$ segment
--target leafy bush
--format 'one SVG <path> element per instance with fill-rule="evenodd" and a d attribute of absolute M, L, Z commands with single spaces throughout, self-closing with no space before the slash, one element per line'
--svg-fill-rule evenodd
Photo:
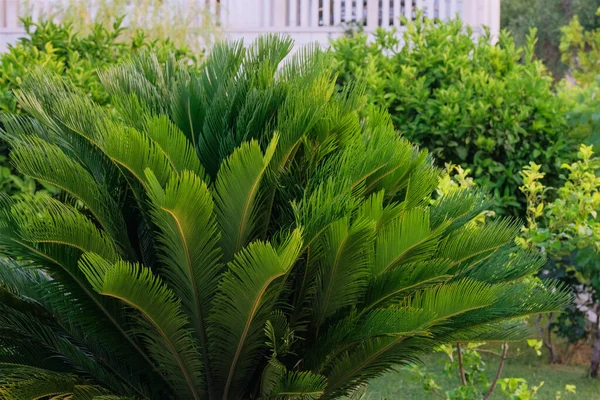
<path fill-rule="evenodd" d="M 58 80 L 38 73 L 24 87 L 21 106 L 33 117 L 11 117 L 5 121 L 12 148 L 11 159 L 22 173 L 61 187 L 67 195 L 58 200 L 39 195 L 17 199 L 1 196 L 0 245 L 12 259 L 0 267 L 0 392 L 9 398 L 85 393 L 89 397 L 109 394 L 147 398 L 306 398 L 340 398 L 395 365 L 411 363 L 440 344 L 458 340 L 506 340 L 528 333 L 522 316 L 559 309 L 568 299 L 562 289 L 539 287 L 528 278 L 543 263 L 538 255 L 513 244 L 519 225 L 502 218 L 484 224 L 473 222 L 488 205 L 481 193 L 470 188 L 431 200 L 440 175 L 426 154 L 396 135 L 388 114 L 366 105 L 361 90 L 352 87 L 336 94 L 331 61 L 325 54 L 302 51 L 280 68 L 293 45 L 287 38 L 263 37 L 247 49 L 240 43 L 216 46 L 199 71 L 147 55 L 101 74 L 117 109 L 107 110 Z"/>
<path fill-rule="evenodd" d="M 600 208 L 600 178 L 595 175 L 600 166 L 600 160 L 593 157 L 593 151 L 591 146 L 582 145 L 578 154 L 579 160 L 569 165 L 562 165 L 568 172 L 564 185 L 557 189 L 545 187 L 540 181 L 543 177 L 540 166 L 533 163 L 523 170 L 524 184 L 521 189 L 528 198 L 527 225 L 523 230 L 523 237 L 519 239 L 524 246 L 537 248 L 548 255 L 550 263 L 545 275 L 551 278 L 559 278 L 569 284 L 574 292 L 582 295 L 579 300 L 589 298 L 587 304 L 580 304 L 600 314 L 600 302 L 598 296 L 600 288 L 600 272 L 597 263 L 600 246 L 600 220 L 597 215 Z M 581 318 L 581 309 L 570 307 L 567 318 L 558 321 L 558 326 L 551 327 L 571 342 L 587 338 L 587 332 L 582 326 L 585 322 Z M 600 320 L 593 325 L 595 345 L 591 371 L 592 376 L 597 376 L 600 363 Z M 568 324 L 566 329 L 562 329 L 560 324 Z M 571 336 L 576 331 L 579 335 Z"/>
<path fill-rule="evenodd" d="M 143 31 L 150 41 L 161 41 L 166 37 L 177 47 L 189 47 L 194 53 L 199 54 L 209 47 L 219 35 L 220 31 L 215 15 L 211 15 L 206 1 L 175 1 L 153 0 L 137 0 L 133 2 L 129 0 L 62 0 L 45 3 L 45 12 L 41 15 L 47 19 L 58 20 L 74 27 L 75 31 L 86 34 L 93 31 L 99 23 L 108 29 L 125 14 L 127 30 L 122 33 L 124 38 L 131 40 L 136 36 L 138 31 Z M 25 0 L 28 4 L 22 7 L 22 16 L 30 16 L 32 12 L 32 7 L 38 0 L 29 1 Z"/>
<path fill-rule="evenodd" d="M 0 112 L 21 113 L 15 94 L 20 88 L 22 83 L 34 71 L 40 68 L 61 75 L 73 83 L 80 90 L 99 104 L 106 105 L 109 99 L 108 94 L 100 82 L 98 72 L 138 51 L 153 49 L 163 61 L 172 53 L 176 58 L 194 60 L 187 49 L 174 47 L 168 40 L 156 41 L 148 41 L 143 31 L 137 31 L 131 41 L 121 41 L 124 30 L 121 26 L 121 18 L 109 29 L 97 23 L 88 35 L 79 35 L 70 24 L 57 24 L 51 21 L 33 23 L 31 19 L 23 19 L 26 35 L 5 54 L 0 55 Z M 1 144 L 0 151 L 0 191 L 12 194 L 31 193 L 39 188 L 32 180 L 15 174 L 13 169 L 8 165 L 6 148 Z"/>
<path fill-rule="evenodd" d="M 553 94 L 552 81 L 541 62 L 533 60 L 535 39 L 532 33 L 525 48 L 517 48 L 508 33 L 502 31 L 497 44 L 491 44 L 488 36 L 474 40 L 470 29 L 457 20 L 441 23 L 418 19 L 408 26 L 401 42 L 410 44 L 400 48 L 393 31 L 379 31 L 373 42 L 369 44 L 365 35 L 361 33 L 334 41 L 333 46 L 339 72 L 339 84 L 344 85 L 354 79 L 366 82 L 370 102 L 388 109 L 395 125 L 402 135 L 428 149 L 440 162 L 450 162 L 471 169 L 477 183 L 493 189 L 505 213 L 519 215 L 524 199 L 518 189 L 521 182 L 519 171 L 532 160 L 544 166 L 549 184 L 555 183 L 558 177 L 554 172 L 559 167 L 569 150 L 565 107 L 561 99 Z"/>
<path fill-rule="evenodd" d="M 586 144 L 593 145 L 596 151 L 600 151 L 600 74 L 597 79 L 589 84 L 572 86 L 566 82 L 562 82 L 559 90 L 559 94 L 569 106 L 569 111 L 567 114 L 567 120 L 570 125 L 570 134 L 574 139 Z"/>
<path fill-rule="evenodd" d="M 487 400 L 497 393 L 504 394 L 503 398 L 514 400 L 533 400 L 538 399 L 538 392 L 544 384 L 543 380 L 537 385 L 530 388 L 526 379 L 517 377 L 505 378 L 500 378 L 508 355 L 508 343 L 503 344 L 500 352 L 482 348 L 485 343 L 469 343 L 467 344 L 459 344 L 455 347 L 446 345 L 441 346 L 437 351 L 444 354 L 448 357 L 444 363 L 444 373 L 450 377 L 457 378 L 456 387 L 446 390 L 437 383 L 439 376 L 427 371 L 426 367 L 413 366 L 406 369 L 412 373 L 414 379 L 422 384 L 423 390 L 433 394 L 440 398 L 448 400 Z M 559 391 L 555 393 L 555 400 L 562 400 L 577 392 L 575 385 L 566 384 L 563 392 Z M 495 356 L 499 359 L 496 371 L 488 371 L 489 361 L 483 360 L 482 351 Z M 489 381 L 488 376 L 490 372 L 494 372 L 493 381 Z M 536 340 L 528 340 L 529 345 L 535 345 Z M 496 394 L 493 398 L 500 398 Z"/>

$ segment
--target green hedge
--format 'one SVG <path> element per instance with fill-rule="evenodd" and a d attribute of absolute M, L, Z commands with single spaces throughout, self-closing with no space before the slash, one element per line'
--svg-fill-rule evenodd
<path fill-rule="evenodd" d="M 530 35 L 527 47 L 518 48 L 508 33 L 502 31 L 496 44 L 492 44 L 488 35 L 475 39 L 470 28 L 466 27 L 458 20 L 438 24 L 426 19 L 410 23 L 401 41 L 408 46 L 400 46 L 394 31 L 379 30 L 373 42 L 360 32 L 333 42 L 334 53 L 338 67 L 338 84 L 344 85 L 353 80 L 364 81 L 371 102 L 389 109 L 398 131 L 409 139 L 429 149 L 441 164 L 450 162 L 470 168 L 477 182 L 493 190 L 499 200 L 498 211 L 515 215 L 522 215 L 523 198 L 518 189 L 521 182 L 519 171 L 531 161 L 543 165 L 550 184 L 556 183 L 558 167 L 570 153 L 571 148 L 567 134 L 567 104 L 553 93 L 552 81 L 543 64 L 533 58 L 535 42 L 534 35 Z"/>

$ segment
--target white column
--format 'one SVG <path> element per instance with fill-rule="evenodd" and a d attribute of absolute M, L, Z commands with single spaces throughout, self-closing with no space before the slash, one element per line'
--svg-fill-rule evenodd
<path fill-rule="evenodd" d="M 457 8 L 457 1 L 459 0 L 449 0 L 448 13 L 449 19 L 454 19 L 456 18 Z"/>
<path fill-rule="evenodd" d="M 18 0 L 7 0 L 5 7 L 5 16 L 4 14 L 5 24 L 6 28 L 16 28 L 20 26 L 19 15 L 19 11 L 20 5 Z"/>
<path fill-rule="evenodd" d="M 464 23 L 471 26 L 475 29 L 479 24 L 479 17 L 478 2 L 483 1 L 488 1 L 486 0 L 462 0 L 462 9 L 460 15 L 461 18 Z"/>
<path fill-rule="evenodd" d="M 272 12 L 273 20 L 273 27 L 283 27 L 287 26 L 287 0 L 274 0 L 276 1 L 271 0 L 271 5 L 273 8 Z"/>
<path fill-rule="evenodd" d="M 500 0 L 491 0 L 491 13 L 490 30 L 492 35 L 492 39 L 494 44 L 498 38 L 498 35 L 500 31 L 500 27 L 501 5 Z"/>
<path fill-rule="evenodd" d="M 351 21 L 353 21 L 353 0 L 343 0 L 345 4 L 345 20 L 344 18 L 345 23 L 347 23 Z"/>
<path fill-rule="evenodd" d="M 427 0 L 425 3 L 426 12 L 425 16 L 431 19 L 433 19 L 435 16 L 434 12 L 435 4 L 434 0 Z"/>
<path fill-rule="evenodd" d="M 367 21 L 366 30 L 369 32 L 374 32 L 378 25 L 379 11 L 379 0 L 367 0 Z M 359 16 L 360 14 L 357 12 Z"/>
<path fill-rule="evenodd" d="M 333 25 L 338 27 L 341 23 L 342 17 L 341 4 L 342 6 L 342 0 L 334 0 L 332 14 L 333 12 Z"/>
<path fill-rule="evenodd" d="M 331 24 L 331 0 L 322 0 L 323 18 L 323 25 L 326 26 L 330 26 Z"/>
<path fill-rule="evenodd" d="M 393 21 L 393 25 L 397 27 L 401 26 L 400 25 L 400 16 L 402 15 L 401 10 L 401 1 L 399 0 L 393 0 L 393 15 L 392 13 Z"/>
<path fill-rule="evenodd" d="M 310 9 L 309 8 L 310 4 L 310 0 L 300 0 L 301 10 L 301 19 L 300 26 L 305 27 L 309 27 L 310 25 L 309 17 L 310 13 Z"/>
<path fill-rule="evenodd" d="M 390 0 L 382 0 L 382 8 L 381 12 L 382 18 L 382 27 L 386 27 L 390 26 Z"/>
<path fill-rule="evenodd" d="M 438 5 L 439 15 L 440 20 L 442 20 L 443 21 L 448 19 L 447 11 L 446 6 L 447 0 L 437 0 L 439 1 Z"/>
<path fill-rule="evenodd" d="M 313 27 L 318 27 L 319 25 L 319 0 L 310 0 L 310 26 Z M 307 1 L 309 0 L 304 0 Z"/>
<path fill-rule="evenodd" d="M 229 28 L 235 30 L 241 28 L 258 28 L 261 26 L 261 22 L 263 18 L 263 2 L 266 0 L 229 0 Z"/>
<path fill-rule="evenodd" d="M 413 11 L 412 6 L 412 1 L 410 0 L 405 0 L 405 5 L 404 14 L 409 23 L 411 20 L 412 22 L 412 15 Z"/>
<path fill-rule="evenodd" d="M 289 11 L 289 26 L 294 27 L 298 26 L 298 5 L 297 0 L 289 0 L 289 5 L 288 3 Z"/>

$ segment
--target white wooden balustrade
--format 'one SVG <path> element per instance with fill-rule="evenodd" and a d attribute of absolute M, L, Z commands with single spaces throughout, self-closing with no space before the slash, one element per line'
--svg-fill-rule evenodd
<path fill-rule="evenodd" d="M 498 34 L 500 21 L 500 0 L 162 0 L 167 2 L 188 4 L 205 9 L 214 23 L 221 27 L 225 37 L 233 39 L 244 38 L 249 41 L 264 33 L 273 32 L 288 33 L 300 45 L 316 41 L 326 47 L 331 39 L 340 36 L 350 25 L 361 25 L 367 33 L 374 32 L 377 27 L 397 27 L 400 33 L 403 28 L 399 16 L 413 19 L 417 10 L 422 10 L 425 16 L 443 20 L 451 18 L 458 14 L 464 22 L 472 26 L 476 34 L 482 32 L 482 26 L 488 26 L 493 34 Z M 24 33 L 18 17 L 23 13 L 25 0 L 0 0 L 0 52 L 6 50 L 8 45 L 16 42 Z M 61 0 L 28 0 L 34 17 Z M 135 7 L 136 0 L 131 0 L 131 7 Z"/>

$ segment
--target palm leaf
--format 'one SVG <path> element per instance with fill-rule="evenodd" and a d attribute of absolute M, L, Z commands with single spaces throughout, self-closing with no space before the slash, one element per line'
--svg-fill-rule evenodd
<path fill-rule="evenodd" d="M 252 238 L 258 223 L 260 215 L 260 204 L 256 202 L 261 190 L 261 185 L 274 152 L 277 145 L 278 137 L 276 134 L 263 155 L 257 142 L 253 141 L 243 144 L 224 162 L 219 171 L 215 185 L 215 195 L 216 213 L 222 236 L 221 245 L 223 252 L 224 260 L 231 260 L 234 254 L 249 242 Z"/>
<path fill-rule="evenodd" d="M 215 364 L 218 374 L 223 380 L 223 399 L 237 397 L 237 393 L 242 390 L 250 378 L 249 371 L 255 364 L 259 349 L 264 346 L 263 329 L 276 299 L 282 288 L 282 279 L 288 272 L 298 257 L 302 244 L 301 231 L 295 229 L 276 250 L 270 244 L 262 242 L 254 242 L 238 253 L 234 259 L 228 266 L 228 270 L 221 281 L 215 302 L 215 308 L 209 333 L 214 344 Z"/>
<path fill-rule="evenodd" d="M 281 380 L 277 383 L 268 396 L 264 396 L 263 399 L 284 400 L 311 400 L 321 398 L 324 393 L 327 385 L 326 377 L 306 371 L 300 372 L 292 371 L 282 376 Z"/>
<path fill-rule="evenodd" d="M 120 262 L 112 265 L 93 253 L 84 257 L 80 263 L 80 267 L 93 287 L 99 294 L 117 299 L 139 311 L 143 318 L 140 322 L 144 338 L 151 356 L 156 360 L 159 368 L 169 379 L 177 392 L 196 399 L 200 398 L 202 380 L 201 363 L 197 356 L 197 348 L 187 327 L 189 322 L 182 310 L 180 302 L 166 285 L 148 269 L 135 264 Z"/>
<path fill-rule="evenodd" d="M 13 149 L 11 153 L 11 158 L 19 171 L 38 180 L 58 187 L 82 202 L 101 225 L 121 246 L 127 246 L 128 242 L 125 234 L 124 221 L 118 212 L 119 208 L 104 186 L 99 184 L 90 173 L 80 164 L 65 154 L 59 147 L 43 141 L 37 138 L 32 137 L 13 144 Z"/>
<path fill-rule="evenodd" d="M 367 289 L 369 272 L 368 268 L 369 256 L 372 252 L 375 234 L 375 224 L 368 220 L 358 220 L 351 225 L 346 217 L 331 224 L 324 234 L 321 246 L 324 250 L 319 260 L 319 271 L 315 284 L 315 296 L 313 306 L 313 315 L 317 331 L 319 326 L 329 317 L 342 308 L 354 305 Z"/>
<path fill-rule="evenodd" d="M 182 300 L 182 304 L 190 316 L 198 337 L 204 358 L 205 370 L 211 371 L 208 357 L 207 320 L 210 310 L 211 300 L 216 290 L 221 267 L 220 260 L 221 252 L 218 246 L 219 234 L 214 213 L 214 204 L 211 194 L 206 185 L 200 178 L 191 172 L 185 171 L 178 177 L 172 177 L 164 190 L 151 172 L 146 171 L 151 200 L 153 205 L 152 217 L 154 222 L 161 231 L 159 238 L 161 252 L 160 257 L 162 264 L 161 273 L 177 296 Z"/>
<path fill-rule="evenodd" d="M 4 370 L 5 377 L 0 379 L 0 394 L 4 400 L 27 400 L 51 397 L 57 399 L 66 397 L 70 397 L 76 400 L 90 400 L 95 396 L 104 395 L 109 393 L 100 387 L 87 384 L 75 376 L 21 365 L 0 364 L 0 371 Z"/>

